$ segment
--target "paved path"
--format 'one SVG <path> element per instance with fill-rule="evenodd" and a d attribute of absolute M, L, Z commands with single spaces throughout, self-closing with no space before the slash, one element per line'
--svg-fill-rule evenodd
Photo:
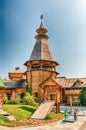
<path fill-rule="evenodd" d="M 25 127 L 27 126 L 23 127 L 19 127 L 13 128 L 4 127 L 0 126 L 0 130 L 86 130 L 86 116 L 79 116 L 77 121 L 73 123 L 69 123 L 67 122 L 63 123 L 62 121 L 55 122 L 47 125 L 35 127 L 27 127 L 29 126 Z"/>

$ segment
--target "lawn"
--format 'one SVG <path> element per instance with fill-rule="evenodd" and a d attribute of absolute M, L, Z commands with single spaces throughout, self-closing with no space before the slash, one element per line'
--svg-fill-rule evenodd
<path fill-rule="evenodd" d="M 1 115 L 0 116 L 0 125 L 2 125 L 6 122 L 9 121 L 7 118 Z"/>
<path fill-rule="evenodd" d="M 18 126 L 21 125 L 19 126 L 24 125 L 34 125 L 34 124 L 33 120 L 30 119 L 31 120 L 26 120 L 26 123 L 24 119 L 28 119 L 31 117 L 31 116 L 37 108 L 29 105 L 14 105 L 6 104 L 4 105 L 3 106 L 3 110 L 4 110 L 9 113 L 15 117 L 17 121 L 15 122 L 6 122 L 8 121 L 5 117 L 1 116 L 0 117 L 0 123 L 1 125 L 12 126 Z M 46 124 L 48 120 L 50 122 L 52 122 L 53 118 L 54 119 L 60 120 L 63 119 L 64 115 L 65 114 L 61 113 L 56 114 L 53 110 L 51 113 L 46 116 L 45 120 L 44 120 L 42 121 L 41 119 L 41 123 L 43 123 L 43 121 L 45 121 Z M 39 119 L 38 122 L 37 121 L 36 119 L 35 121 L 36 122 L 34 123 L 39 123 Z M 21 123 L 18 121 L 22 120 Z M 24 120 L 24 123 L 23 121 Z"/>
<path fill-rule="evenodd" d="M 6 104 L 8 105 L 3 105 L 3 110 L 4 110 L 14 116 L 16 119 L 17 120 L 27 119 L 30 118 L 30 117 L 36 109 L 37 108 L 32 106 L 26 105 L 10 105 Z"/>
<path fill-rule="evenodd" d="M 12 105 L 8 104 L 6 105 L 7 104 L 3 105 L 3 110 L 4 110 L 9 113 L 15 117 L 17 121 L 19 120 L 26 119 L 30 118 L 32 114 L 33 114 L 36 109 L 36 107 L 28 105 Z M 65 116 L 63 115 L 65 114 L 61 113 L 56 114 L 55 112 L 51 112 L 51 113 L 47 115 L 45 119 L 48 119 L 46 120 L 51 119 L 58 119 L 59 120 L 63 118 Z"/>
<path fill-rule="evenodd" d="M 45 119 L 48 119 L 46 120 L 51 119 L 56 119 L 60 120 L 64 118 L 64 113 L 60 113 L 56 114 L 55 112 L 51 112 L 51 113 L 47 115 Z"/>

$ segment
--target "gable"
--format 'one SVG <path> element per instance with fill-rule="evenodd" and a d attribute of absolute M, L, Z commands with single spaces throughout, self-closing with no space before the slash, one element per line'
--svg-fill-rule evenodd
<path fill-rule="evenodd" d="M 83 82 L 78 79 L 77 79 L 71 87 L 72 88 L 79 88 L 83 87 Z"/>
<path fill-rule="evenodd" d="M 55 80 L 51 78 L 48 78 L 39 85 L 43 88 L 45 86 L 59 86 L 60 89 L 61 87 Z"/>

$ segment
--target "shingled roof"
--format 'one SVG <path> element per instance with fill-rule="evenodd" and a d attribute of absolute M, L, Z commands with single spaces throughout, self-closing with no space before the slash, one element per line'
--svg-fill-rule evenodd
<path fill-rule="evenodd" d="M 50 48 L 46 39 L 40 39 L 38 40 L 37 40 L 32 52 L 32 53 L 29 60 L 31 61 L 34 60 L 43 60 L 54 61 L 52 54 L 50 50 Z"/>
<path fill-rule="evenodd" d="M 64 88 L 69 88 L 75 86 L 73 85 L 77 86 L 74 84 L 78 81 L 81 82 L 81 85 L 78 86 L 82 87 L 86 87 L 86 78 L 69 78 L 63 77 L 59 77 L 54 80 Z"/>

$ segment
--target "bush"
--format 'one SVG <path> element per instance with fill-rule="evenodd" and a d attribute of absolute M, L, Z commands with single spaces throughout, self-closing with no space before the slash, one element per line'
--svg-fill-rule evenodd
<path fill-rule="evenodd" d="M 7 95 L 5 93 L 4 98 L 4 102 L 3 100 L 4 104 L 8 104 L 9 102 Z"/>
<path fill-rule="evenodd" d="M 6 94 L 4 97 L 4 104 L 21 104 L 28 105 L 37 106 L 37 104 L 34 97 L 29 94 L 31 93 L 26 92 L 26 93 L 22 95 L 22 98 L 21 95 L 16 95 L 15 99 L 8 100 L 8 98 Z"/>
<path fill-rule="evenodd" d="M 40 103 L 40 97 L 34 97 L 35 102 Z"/>
<path fill-rule="evenodd" d="M 21 100 L 19 95 L 17 95 L 15 99 L 13 99 L 9 100 L 9 104 L 20 104 L 20 102 Z"/>
<path fill-rule="evenodd" d="M 45 119 L 47 120 L 50 119 L 56 119 L 60 120 L 63 119 L 64 115 L 65 114 L 61 113 L 56 114 L 55 112 L 51 112 L 51 113 L 47 115 Z"/>
<path fill-rule="evenodd" d="M 31 93 L 26 92 L 25 96 L 23 97 L 21 102 L 23 103 L 21 104 L 28 105 L 37 106 L 37 104 L 34 99 L 34 97 L 29 94 Z"/>

